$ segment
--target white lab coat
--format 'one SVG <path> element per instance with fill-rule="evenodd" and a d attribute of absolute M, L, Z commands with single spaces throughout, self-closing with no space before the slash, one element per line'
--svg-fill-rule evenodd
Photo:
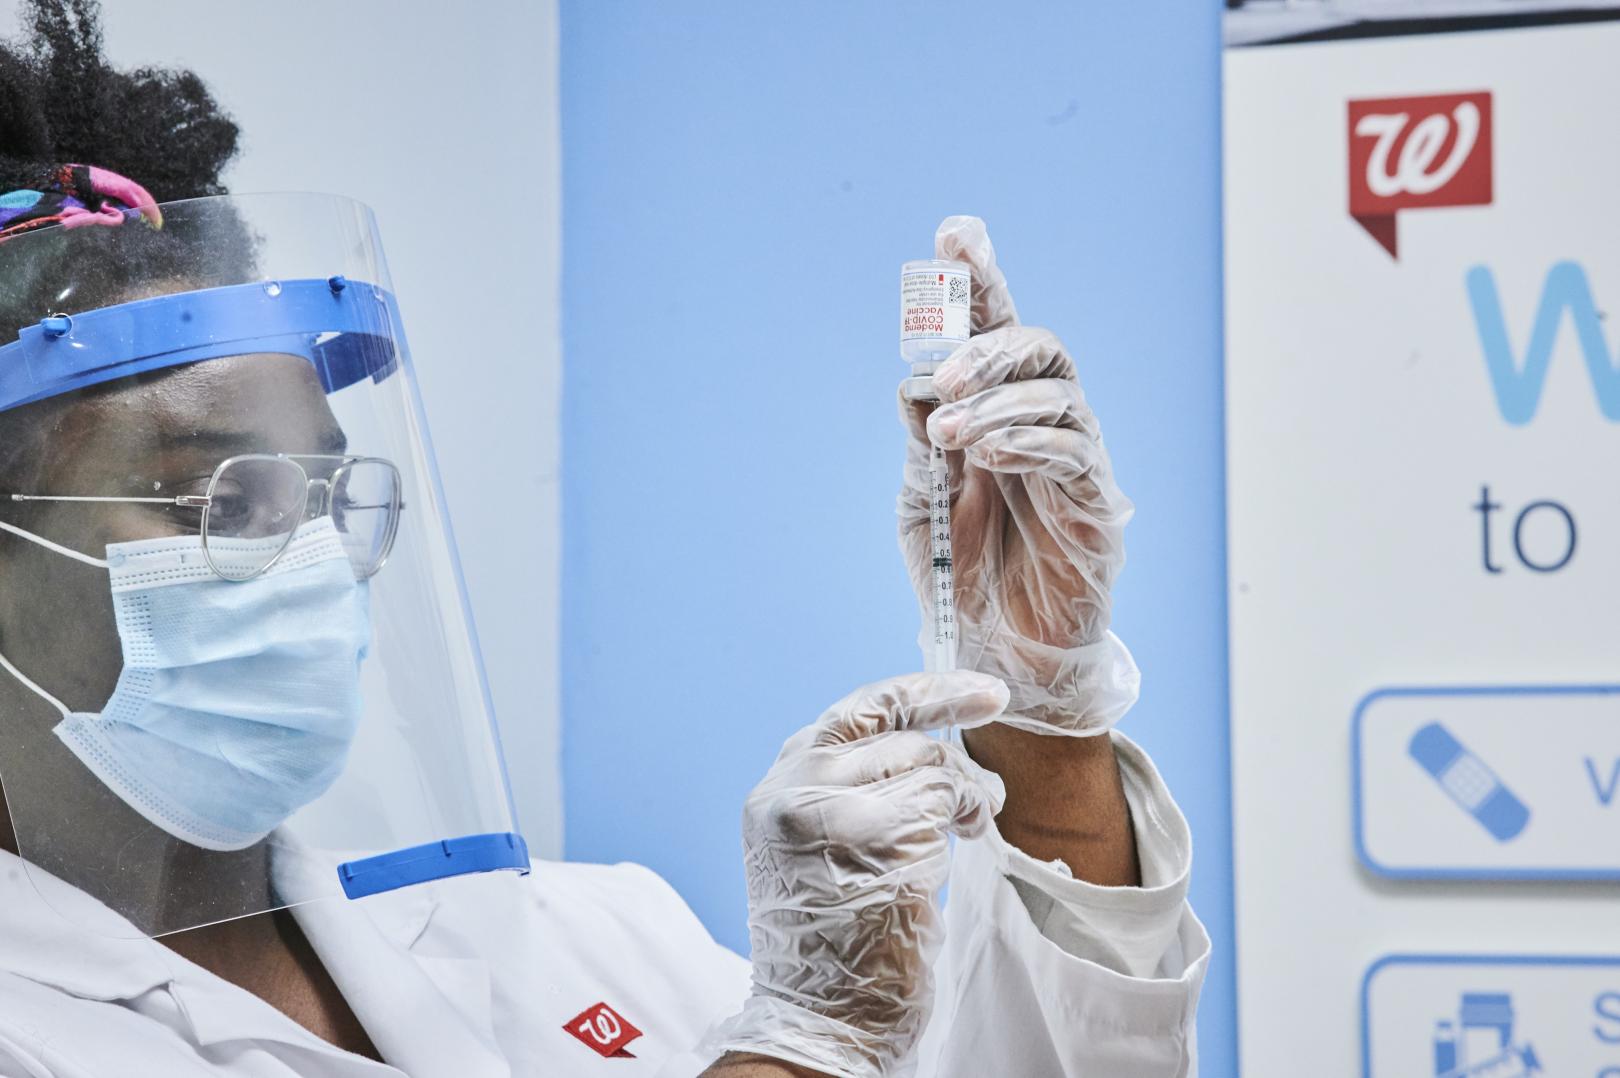
<path fill-rule="evenodd" d="M 116 914 L 58 880 L 31 880 L 21 860 L 0 852 L 0 1076 L 7 1078 L 545 1078 L 690 1078 L 708 1062 L 693 1051 L 708 1025 L 734 1011 L 749 990 L 749 963 L 716 943 L 669 885 L 642 866 L 537 862 L 528 877 L 502 873 L 453 879 L 362 900 L 314 902 L 293 912 L 388 1066 L 330 1047 L 249 993 L 204 971 L 156 942 L 113 938 L 70 926 L 50 906 L 68 901 L 96 910 L 116 934 L 130 931 Z M 1185 901 L 1191 847 L 1185 822 L 1144 753 L 1115 734 L 1147 887 L 1110 890 L 1075 881 L 1057 866 L 1036 863 L 993 835 L 956 845 L 935 1016 L 926 1034 L 918 1073 L 925 1078 L 1084 1076 L 1088 1078 L 1183 1078 L 1197 1073 L 1193 1020 L 1209 950 L 1208 937 Z M 622 1057 L 604 1058 L 565 1030 L 565 1022 L 602 1001 L 643 1032 Z"/>

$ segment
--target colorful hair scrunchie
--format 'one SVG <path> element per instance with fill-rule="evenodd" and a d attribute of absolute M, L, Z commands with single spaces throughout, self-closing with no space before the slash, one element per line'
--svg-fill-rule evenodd
<path fill-rule="evenodd" d="M 155 228 L 162 228 L 162 216 L 153 197 L 140 185 L 116 173 L 93 166 L 67 164 L 56 167 L 39 190 L 21 189 L 0 194 L 0 242 L 25 232 L 56 224 L 71 228 L 94 224 L 120 226 L 127 217 L 142 216 Z"/>

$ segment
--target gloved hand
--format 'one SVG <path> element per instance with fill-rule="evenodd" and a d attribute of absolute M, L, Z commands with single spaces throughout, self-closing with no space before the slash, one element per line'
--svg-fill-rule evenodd
<path fill-rule="evenodd" d="M 948 873 L 947 834 L 980 835 L 1005 799 L 1001 779 L 977 766 L 962 750 L 923 731 L 992 722 L 1006 706 L 1006 687 L 984 674 L 912 674 L 859 688 L 787 741 L 772 769 L 746 800 L 743 821 L 754 988 L 742 1011 L 710 1031 L 704 1049 L 769 1055 L 825 1074 L 861 1078 L 912 1074 L 916 1044 L 928 1020 L 933 996 L 932 966 L 944 933 L 937 899 Z"/>
<path fill-rule="evenodd" d="M 1115 483 L 1097 423 L 1081 391 L 1074 364 L 1057 338 L 1047 330 L 1021 326 L 983 222 L 976 217 L 954 216 L 943 221 L 936 234 L 936 257 L 967 262 L 973 270 L 972 336 L 932 375 L 940 405 L 899 400 L 909 437 L 899 509 L 900 539 L 928 633 L 931 624 L 929 439 L 946 449 L 951 476 L 951 509 L 959 666 L 1002 678 L 1012 694 L 1004 722 L 1033 732 L 1084 736 L 1105 732 L 1136 702 L 1140 674 L 1124 645 L 1110 631 L 1110 585 L 1124 563 L 1123 529 L 1134 508 Z"/>

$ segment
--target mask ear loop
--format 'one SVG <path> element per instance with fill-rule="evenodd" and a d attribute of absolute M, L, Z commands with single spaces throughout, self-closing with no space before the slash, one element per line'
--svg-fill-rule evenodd
<path fill-rule="evenodd" d="M 21 684 L 58 710 L 64 720 L 72 713 L 67 706 L 25 675 L 0 652 L 0 665 Z"/>
<path fill-rule="evenodd" d="M 108 562 L 61 545 L 8 523 L 0 521 L 0 529 L 59 554 L 88 565 L 103 569 L 109 568 Z M 20 683 L 58 710 L 64 719 L 72 713 L 67 706 L 20 671 L 4 654 L 0 652 L 0 667 L 9 673 Z"/>
<path fill-rule="evenodd" d="M 107 560 L 94 557 L 61 545 L 4 521 L 0 521 L 0 529 L 41 546 L 56 553 L 97 568 L 107 569 L 111 566 Z"/>

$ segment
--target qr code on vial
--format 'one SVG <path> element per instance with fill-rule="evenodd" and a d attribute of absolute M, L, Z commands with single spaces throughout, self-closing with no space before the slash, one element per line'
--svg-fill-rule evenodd
<path fill-rule="evenodd" d="M 948 303 L 955 304 L 965 304 L 969 302 L 969 279 L 965 277 L 953 276 L 948 279 Z"/>

